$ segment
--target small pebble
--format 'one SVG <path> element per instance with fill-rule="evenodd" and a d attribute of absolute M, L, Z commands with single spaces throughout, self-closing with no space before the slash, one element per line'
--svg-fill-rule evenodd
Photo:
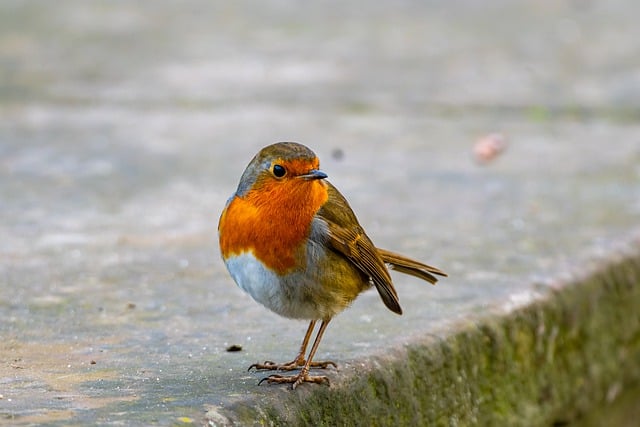
<path fill-rule="evenodd" d="M 474 158 L 478 164 L 486 164 L 494 160 L 506 150 L 507 146 L 507 139 L 502 133 L 492 133 L 479 138 L 476 142 L 473 149 Z"/>
<path fill-rule="evenodd" d="M 242 346 L 237 344 L 233 344 L 226 348 L 226 351 L 229 352 L 237 352 L 242 351 Z"/>

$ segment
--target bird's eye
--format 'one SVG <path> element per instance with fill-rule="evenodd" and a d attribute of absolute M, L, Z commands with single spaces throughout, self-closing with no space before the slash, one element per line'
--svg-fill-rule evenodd
<path fill-rule="evenodd" d="M 281 165 L 277 164 L 275 165 L 274 165 L 272 169 L 274 176 L 278 178 L 282 178 L 286 173 L 286 169 Z"/>

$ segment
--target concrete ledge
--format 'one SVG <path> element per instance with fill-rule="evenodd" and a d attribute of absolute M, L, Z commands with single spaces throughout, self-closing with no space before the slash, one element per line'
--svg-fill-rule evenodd
<path fill-rule="evenodd" d="M 638 399 L 638 269 L 640 238 L 620 257 L 611 244 L 628 240 L 640 217 L 640 113 L 638 1 L 620 0 L 605 2 L 474 1 L 438 2 L 320 2 L 297 8 L 279 1 L 213 2 L 203 0 L 136 2 L 61 0 L 54 2 L 0 2 L 0 44 L 4 66 L 0 83 L 0 378 L 0 424 L 50 426 L 248 424 L 342 424 L 547 425 L 591 416 L 587 411 Z M 282 139 L 302 141 L 316 151 L 331 181 L 344 193 L 375 243 L 444 268 L 451 277 L 435 288 L 403 278 L 396 282 L 405 313 L 401 318 L 386 312 L 375 292 L 364 293 L 329 329 L 318 354 L 338 362 L 341 370 L 329 372 L 333 387 L 301 387 L 294 394 L 284 387 L 255 386 L 262 374 L 245 372 L 249 364 L 269 358 L 285 361 L 298 346 L 304 326 L 267 312 L 234 285 L 220 260 L 215 235 L 217 218 L 248 160 L 263 146 Z M 473 147 L 499 132 L 510 146 L 490 162 L 478 162 Z M 551 280 L 583 266 L 578 278 Z M 602 256 L 609 260 L 596 267 L 584 261 Z M 227 352 L 236 343 L 243 351 Z"/>
<path fill-rule="evenodd" d="M 534 302 L 505 314 L 491 314 L 460 326 L 456 334 L 440 338 L 425 338 L 398 350 L 395 354 L 366 362 L 363 367 L 348 366 L 342 369 L 340 382 L 331 387 L 302 387 L 295 392 L 280 392 L 265 401 L 240 401 L 225 409 L 222 417 L 219 409 L 212 408 L 207 417 L 218 424 L 229 424 L 286 425 L 559 425 L 579 420 L 595 406 L 603 407 L 612 403 L 624 390 L 640 381 L 640 250 L 599 267 L 570 282 L 560 284 Z"/>

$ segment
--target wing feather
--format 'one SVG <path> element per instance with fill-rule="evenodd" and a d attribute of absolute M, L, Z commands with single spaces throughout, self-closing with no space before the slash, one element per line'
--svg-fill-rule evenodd
<path fill-rule="evenodd" d="M 349 260 L 352 264 L 370 278 L 380 295 L 385 305 L 393 312 L 401 314 L 402 312 L 391 278 L 383 260 L 374 245 L 359 224 L 355 215 L 344 198 L 337 189 L 327 182 L 329 194 L 328 200 L 316 214 L 326 223 L 326 238 L 329 246 Z"/>
<path fill-rule="evenodd" d="M 345 199 L 336 188 L 327 181 L 329 196 L 328 200 L 316 214 L 323 224 L 322 230 L 323 238 L 327 245 L 336 252 L 342 255 L 358 269 L 368 276 L 378 291 L 385 305 L 392 311 L 398 314 L 402 313 L 397 294 L 392 282 L 387 266 L 399 272 L 422 279 L 435 285 L 437 278 L 433 275 L 448 276 L 444 272 L 437 268 L 384 249 L 376 248 L 358 222 L 356 217 Z"/>
<path fill-rule="evenodd" d="M 360 227 L 348 228 L 341 227 L 335 223 L 327 222 L 328 230 L 329 243 L 331 247 L 342 254 L 355 266 L 369 277 L 378 291 L 385 305 L 392 311 L 399 314 L 402 313 L 397 294 L 393 286 L 391 278 L 383 260 L 378 253 L 374 245 Z"/>

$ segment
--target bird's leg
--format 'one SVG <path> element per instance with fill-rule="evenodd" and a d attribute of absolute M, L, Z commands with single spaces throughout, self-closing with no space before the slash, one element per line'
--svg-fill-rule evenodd
<path fill-rule="evenodd" d="M 253 364 L 249 367 L 249 371 L 254 368 L 257 370 L 283 370 L 287 371 L 296 369 L 304 365 L 305 361 L 305 353 L 312 332 L 315 326 L 316 320 L 312 320 L 310 323 L 301 345 L 299 353 L 293 361 L 287 363 L 279 364 L 272 361 L 266 361 L 263 363 L 257 363 Z"/>
<path fill-rule="evenodd" d="M 304 366 L 306 362 L 305 357 L 306 350 L 317 320 L 312 320 L 310 323 L 305 335 L 298 354 L 293 361 L 286 363 L 280 364 L 270 361 L 266 361 L 263 363 L 256 363 L 251 365 L 248 370 L 254 369 L 259 370 L 277 370 L 288 371 L 297 369 Z M 320 362 L 312 362 L 310 366 L 312 368 L 320 368 L 324 369 L 331 365 L 337 367 L 335 363 L 331 361 L 324 361 Z"/>
<path fill-rule="evenodd" d="M 293 390 L 299 385 L 306 382 L 322 384 L 323 383 L 329 385 L 330 383 L 328 377 L 324 376 L 315 376 L 309 375 L 309 371 L 312 366 L 312 360 L 317 350 L 324 332 L 329 323 L 330 319 L 322 321 L 320 328 L 317 334 L 309 355 L 308 359 L 300 371 L 297 375 L 286 376 L 275 374 L 269 376 L 262 379 L 259 383 L 260 385 L 264 380 L 270 384 L 273 383 L 281 384 L 279 383 L 290 383 Z M 327 362 L 335 365 L 333 362 Z"/>

